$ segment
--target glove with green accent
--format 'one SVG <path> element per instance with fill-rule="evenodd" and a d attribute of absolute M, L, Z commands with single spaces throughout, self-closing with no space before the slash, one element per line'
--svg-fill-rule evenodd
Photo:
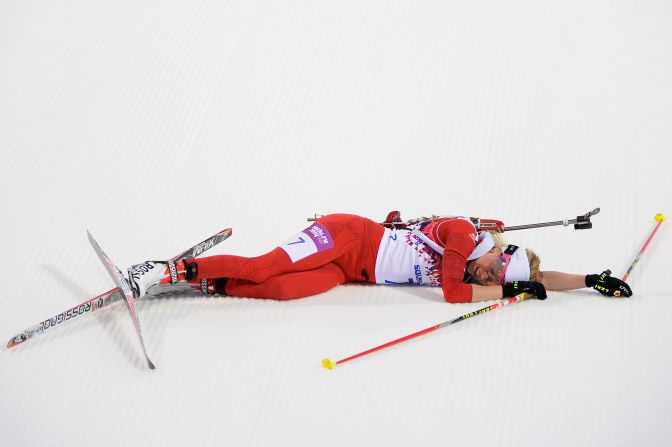
<path fill-rule="evenodd" d="M 630 297 L 632 293 L 630 286 L 622 280 L 610 276 L 611 272 L 610 270 L 605 270 L 600 275 L 594 274 L 586 275 L 585 280 L 586 287 L 590 287 L 596 290 L 602 294 L 609 297 Z"/>
<path fill-rule="evenodd" d="M 538 299 L 543 300 L 547 298 L 546 290 L 543 284 L 539 282 L 523 281 L 512 281 L 514 282 L 507 283 L 502 286 L 503 293 L 503 297 L 508 298 L 516 296 L 522 293 L 528 293 L 536 296 Z"/>

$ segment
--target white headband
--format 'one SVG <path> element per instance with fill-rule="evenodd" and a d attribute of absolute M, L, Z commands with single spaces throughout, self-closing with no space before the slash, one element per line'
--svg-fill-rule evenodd
<path fill-rule="evenodd" d="M 503 255 L 506 256 L 506 252 L 515 246 L 515 251 L 513 252 L 504 267 L 504 272 L 505 274 L 503 283 L 506 283 L 516 281 L 528 281 L 530 278 L 530 267 L 525 248 L 521 247 L 517 247 L 514 245 L 509 245 Z"/>
<path fill-rule="evenodd" d="M 490 233 L 485 231 L 479 233 L 479 241 L 475 248 L 471 254 L 466 260 L 469 261 L 479 258 L 489 252 L 495 245 L 494 239 Z"/>

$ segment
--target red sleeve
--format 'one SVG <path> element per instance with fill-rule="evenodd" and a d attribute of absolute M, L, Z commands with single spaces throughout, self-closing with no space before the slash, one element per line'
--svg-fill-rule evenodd
<path fill-rule="evenodd" d="M 476 230 L 470 222 L 459 219 L 443 222 L 433 229 L 435 240 L 444 246 L 442 261 L 442 288 L 445 301 L 452 303 L 472 302 L 472 285 L 463 283 L 463 281 L 467 259 L 475 247 L 476 243 Z"/>

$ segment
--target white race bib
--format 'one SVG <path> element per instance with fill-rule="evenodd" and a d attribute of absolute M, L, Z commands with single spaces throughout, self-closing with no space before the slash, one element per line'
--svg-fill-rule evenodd
<path fill-rule="evenodd" d="M 442 254 L 438 252 L 427 243 L 424 238 L 418 236 L 416 231 L 412 231 L 401 229 L 390 229 L 386 228 L 380 243 L 376 264 L 375 276 L 377 284 L 410 284 L 440 286 L 440 271 Z"/>
<path fill-rule="evenodd" d="M 333 248 L 334 244 L 332 236 L 324 226 L 318 223 L 315 223 L 292 238 L 280 246 L 289 256 L 293 263 L 295 263 L 309 256 L 322 251 Z"/>

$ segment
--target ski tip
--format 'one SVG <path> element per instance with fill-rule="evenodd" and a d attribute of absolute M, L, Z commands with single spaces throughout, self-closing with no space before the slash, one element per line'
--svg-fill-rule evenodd
<path fill-rule="evenodd" d="M 663 213 L 659 213 L 654 216 L 655 221 L 660 223 L 666 220 L 666 218 Z"/>
<path fill-rule="evenodd" d="M 148 357 L 147 359 L 147 362 L 148 366 L 151 370 L 155 370 L 155 366 Z"/>
<path fill-rule="evenodd" d="M 9 349 L 18 345 L 26 341 L 29 337 L 24 334 L 20 334 L 11 338 L 6 345 L 7 349 Z"/>

